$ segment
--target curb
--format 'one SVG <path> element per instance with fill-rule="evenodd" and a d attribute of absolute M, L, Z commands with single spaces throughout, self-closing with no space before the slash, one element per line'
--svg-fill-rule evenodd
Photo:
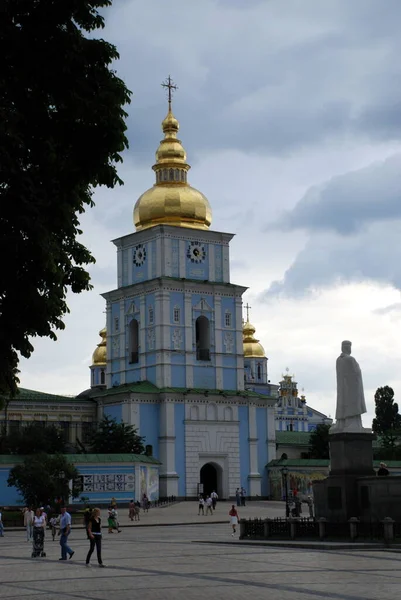
<path fill-rule="evenodd" d="M 131 528 L 159 527 L 182 526 L 204 525 L 213 524 L 227 524 L 228 520 L 227 519 L 220 521 L 210 521 L 188 522 L 161 523 L 146 523 L 136 522 L 125 524 L 120 524 L 120 529 Z M 22 531 L 26 531 L 26 527 L 5 527 L 4 531 L 7 532 Z M 75 526 L 73 522 L 72 527 L 73 530 L 85 530 L 84 525 L 76 525 Z M 102 529 L 108 529 L 107 525 L 102 527 Z"/>
<path fill-rule="evenodd" d="M 237 539 L 239 541 L 229 541 L 193 540 L 192 543 L 207 544 L 230 545 L 237 545 L 258 547 L 285 548 L 298 549 L 321 550 L 383 550 L 392 551 L 384 544 L 380 544 L 368 543 L 364 544 L 360 543 L 335 544 L 325 543 L 316 543 L 312 542 L 308 544 L 307 542 L 297 544 L 289 542 L 249 542 Z M 400 552 L 401 550 L 401 546 L 399 551 L 396 547 L 393 551 Z"/>

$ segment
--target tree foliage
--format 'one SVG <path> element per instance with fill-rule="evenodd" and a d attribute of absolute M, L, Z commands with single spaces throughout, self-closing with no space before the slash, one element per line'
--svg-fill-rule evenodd
<path fill-rule="evenodd" d="M 91 288 L 89 275 L 85 267 L 95 261 L 90 252 L 78 239 L 80 232 L 79 215 L 92 205 L 92 187 L 103 185 L 110 187 L 122 182 L 117 175 L 116 165 L 121 159 L 120 154 L 127 146 L 124 104 L 129 103 L 130 93 L 110 66 L 119 56 L 115 47 L 104 40 L 95 38 L 93 31 L 104 26 L 104 20 L 97 10 L 111 5 L 111 0 L 2 0 L 0 14 L 0 41 L 2 66 L 0 80 L 0 247 L 4 261 L 0 281 L 0 394 L 11 395 L 16 393 L 19 354 L 28 358 L 33 350 L 30 337 L 45 336 L 56 339 L 55 331 L 64 328 L 63 318 L 68 311 L 66 296 L 68 290 L 78 293 Z"/>
<path fill-rule="evenodd" d="M 374 397 L 375 401 L 375 417 L 372 423 L 372 431 L 380 435 L 382 446 L 390 448 L 394 448 L 395 444 L 401 433 L 401 416 L 399 413 L 398 404 L 394 400 L 394 391 L 390 386 L 385 386 L 377 389 Z"/>
<path fill-rule="evenodd" d="M 43 453 L 27 457 L 22 464 L 14 466 L 11 470 L 7 481 L 8 487 L 15 486 L 23 497 L 26 504 L 32 506 L 41 506 L 48 503 L 52 506 L 56 498 L 61 497 L 66 503 L 70 493 L 69 482 L 73 481 L 72 497 L 78 497 L 80 492 L 80 487 L 76 484 L 79 480 L 79 473 L 73 464 L 69 463 L 63 455 L 49 455 Z"/>
<path fill-rule="evenodd" d="M 100 422 L 98 430 L 93 433 L 90 445 L 91 451 L 95 453 L 125 453 L 142 454 L 144 451 L 144 438 L 138 435 L 136 430 L 133 426 L 122 423 L 117 423 L 116 418 L 115 420 L 107 416 Z"/>
<path fill-rule="evenodd" d="M 330 457 L 329 452 L 329 433 L 330 425 L 326 424 L 318 424 L 315 430 L 311 432 L 310 439 L 310 453 L 312 458 L 321 459 L 327 459 Z"/>
<path fill-rule="evenodd" d="M 66 445 L 64 436 L 60 429 L 54 425 L 48 425 L 44 427 L 41 423 L 35 422 L 27 425 L 17 432 L 6 435 L 1 438 L 1 445 L 0 449 L 3 454 L 28 455 L 44 452 L 49 454 L 62 453 L 66 452 Z"/>

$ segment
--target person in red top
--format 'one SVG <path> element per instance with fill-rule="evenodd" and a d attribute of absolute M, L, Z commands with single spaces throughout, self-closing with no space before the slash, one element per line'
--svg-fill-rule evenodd
<path fill-rule="evenodd" d="M 232 505 L 232 507 L 230 511 L 229 510 L 230 521 L 233 531 L 232 536 L 234 536 L 236 532 L 236 527 L 238 524 L 239 519 L 239 515 L 235 505 Z"/>

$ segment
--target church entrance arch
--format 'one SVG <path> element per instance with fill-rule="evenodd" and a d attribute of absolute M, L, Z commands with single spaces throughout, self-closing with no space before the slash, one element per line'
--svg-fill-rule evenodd
<path fill-rule="evenodd" d="M 204 465 L 200 470 L 200 483 L 203 484 L 203 492 L 204 496 L 209 495 L 215 490 L 220 497 L 222 494 L 222 468 L 217 463 L 209 462 Z"/>

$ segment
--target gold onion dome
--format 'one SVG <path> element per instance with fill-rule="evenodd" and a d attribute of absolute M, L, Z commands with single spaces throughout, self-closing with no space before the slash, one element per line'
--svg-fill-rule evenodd
<path fill-rule="evenodd" d="M 156 152 L 156 163 L 152 166 L 156 176 L 156 182 L 153 187 L 143 193 L 137 201 L 134 208 L 134 225 L 138 231 L 162 224 L 198 229 L 208 229 L 211 223 L 212 213 L 207 197 L 187 183 L 187 176 L 190 166 L 186 161 L 186 152 L 177 136 L 179 124 L 171 110 L 171 102 L 169 98 L 169 107 L 168 114 L 161 124 L 164 136 Z"/>
<path fill-rule="evenodd" d="M 244 358 L 260 358 L 265 357 L 265 352 L 263 346 L 259 342 L 254 336 L 256 330 L 254 326 L 248 321 L 243 324 L 243 342 Z"/>
<path fill-rule="evenodd" d="M 101 342 L 97 346 L 92 356 L 92 365 L 98 365 L 105 366 L 107 363 L 107 351 L 106 347 L 107 335 L 106 326 L 98 334 L 102 337 Z"/>

